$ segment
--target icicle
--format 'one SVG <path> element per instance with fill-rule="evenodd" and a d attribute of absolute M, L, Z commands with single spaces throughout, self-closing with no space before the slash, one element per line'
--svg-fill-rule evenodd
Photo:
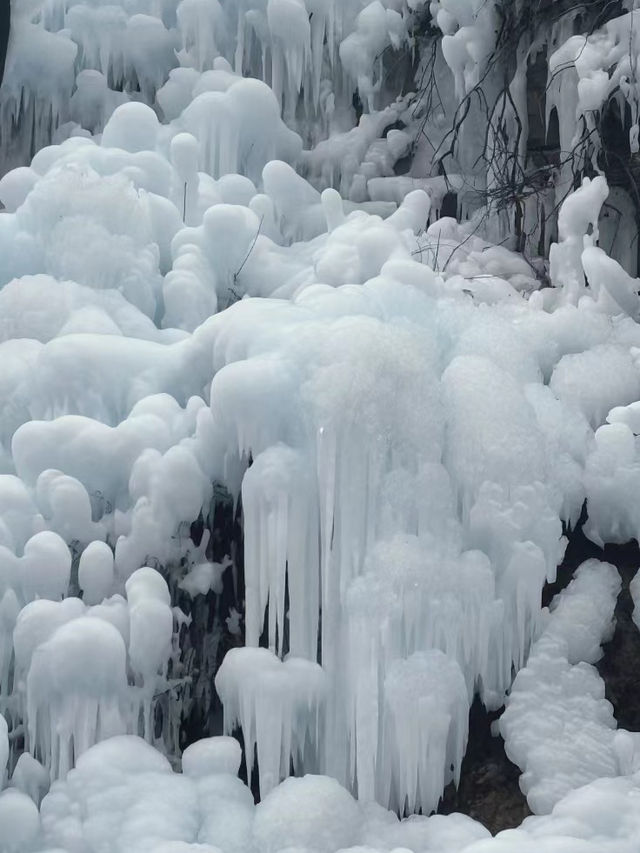
<path fill-rule="evenodd" d="M 464 678 L 457 664 L 440 651 L 413 654 L 407 660 L 394 663 L 387 674 L 384 684 L 384 706 L 382 728 L 382 759 L 377 774 L 378 799 L 401 813 L 406 809 L 411 813 L 419 809 L 426 815 L 435 810 L 446 784 L 450 781 L 458 784 L 467 741 L 469 703 Z"/>
<path fill-rule="evenodd" d="M 49 639 L 35 650 L 27 678 L 26 718 L 31 752 L 41 757 L 50 774 L 52 780 L 65 775 L 81 753 L 100 740 L 127 731 L 124 719 L 126 680 L 126 649 L 120 633 L 112 626 L 102 620 L 82 617 L 61 626 Z"/>
<path fill-rule="evenodd" d="M 272 653 L 260 647 L 229 650 L 216 676 L 215 685 L 224 707 L 224 734 L 231 734 L 237 725 L 242 729 L 247 763 L 250 773 L 253 764 L 252 759 L 256 746 L 261 794 L 263 798 L 288 774 L 291 760 L 306 756 L 305 767 L 307 771 L 314 766 L 309 754 L 308 743 L 315 751 L 319 716 L 324 703 L 327 686 L 324 673 L 318 664 L 295 658 L 289 658 L 283 663 Z"/>

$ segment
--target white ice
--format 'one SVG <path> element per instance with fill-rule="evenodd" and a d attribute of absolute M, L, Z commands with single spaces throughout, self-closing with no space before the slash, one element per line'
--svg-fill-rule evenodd
<path fill-rule="evenodd" d="M 550 246 L 550 266 L 512 251 L 509 216 L 501 212 L 484 225 L 478 200 L 496 176 L 476 162 L 477 133 L 462 133 L 454 171 L 444 176 L 430 149 L 445 141 L 447 118 L 488 71 L 499 20 L 498 4 L 479 0 L 181 0 L 15 0 L 7 67 L 0 94 L 0 365 L 0 853 L 217 853 L 366 851 L 636 853 L 639 745 L 634 734 L 618 730 L 594 664 L 609 633 L 620 578 L 607 564 L 587 563 L 547 613 L 540 603 L 587 499 L 586 535 L 598 545 L 638 538 L 640 351 L 637 270 L 606 254 L 606 215 L 621 195 L 599 174 L 562 199 L 566 168 L 542 199 L 558 209 L 541 241 Z M 447 783 L 459 781 L 470 705 L 476 695 L 492 710 L 507 704 L 500 726 L 536 817 L 497 838 L 463 815 L 429 817 Z M 632 112 L 631 148 L 637 148 L 638 97 L 629 64 L 638 50 L 635 12 L 567 42 L 576 18 L 571 11 L 556 29 L 550 72 L 567 63 L 573 83 L 549 82 L 547 108 L 561 107 L 561 146 L 570 146 L 577 118 L 588 123 L 617 86 Z M 181 697 L 191 689 L 204 715 L 223 710 L 225 735 L 191 744 L 180 757 Z M 429 17 L 442 104 L 423 115 L 409 67 L 425 68 L 417 31 Z M 222 559 L 211 523 L 222 488 L 242 524 L 244 563 L 234 545 Z M 261 805 L 236 777 L 242 759 L 233 732 L 241 729 L 249 775 L 256 759 Z M 522 97 L 526 56 L 517 65 L 510 92 Z M 222 639 L 233 643 L 214 679 L 215 659 Z M 191 614 L 205 612 L 212 629 L 202 638 Z M 205 657 L 199 684 L 192 683 L 200 644 Z M 401 821 L 388 808 L 424 814 Z M 227 615 L 221 605 L 231 589 L 237 598 Z M 440 217 L 446 202 L 464 221 Z M 638 580 L 630 588 L 638 614 Z"/>

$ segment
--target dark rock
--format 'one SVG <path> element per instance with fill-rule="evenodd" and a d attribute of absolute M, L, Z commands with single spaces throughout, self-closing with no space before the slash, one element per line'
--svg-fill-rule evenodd
<path fill-rule="evenodd" d="M 452 784 L 447 787 L 438 810 L 439 814 L 463 813 L 481 822 L 494 834 L 505 829 L 517 827 L 531 813 L 519 786 L 520 770 L 505 755 L 503 738 L 491 736 L 491 725 L 503 712 L 487 712 L 477 697 L 470 711 L 469 726 L 469 745 L 462 765 L 461 782 L 457 791 Z"/>

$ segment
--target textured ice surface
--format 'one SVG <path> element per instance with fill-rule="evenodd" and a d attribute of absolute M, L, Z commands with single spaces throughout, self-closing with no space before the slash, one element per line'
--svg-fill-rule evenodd
<path fill-rule="evenodd" d="M 501 244 L 499 216 L 480 234 L 477 220 L 440 219 L 446 204 L 467 219 L 492 175 L 440 174 L 422 137 L 441 141 L 446 123 L 436 108 L 422 127 L 402 75 L 416 25 L 431 15 L 443 38 L 436 62 L 444 112 L 481 80 L 495 45 L 498 4 L 476 0 L 255 0 L 16 1 L 7 72 L 0 94 L 0 135 L 4 168 L 21 163 L 0 180 L 0 596 L 0 852 L 5 853 L 211 853 L 385 851 L 467 853 L 637 853 L 638 743 L 633 733 L 618 731 L 593 664 L 609 631 L 620 579 L 607 564 L 586 564 L 547 614 L 540 596 L 564 554 L 563 524 L 574 525 L 587 498 L 587 534 L 599 544 L 638 537 L 638 282 L 598 245 L 604 203 L 619 203 L 602 176 L 586 181 L 559 206 L 557 240 L 551 248 L 550 287 L 540 289 L 536 268 Z M 481 826 L 459 815 L 428 818 L 448 781 L 457 781 L 466 742 L 468 709 L 476 693 L 493 710 L 509 702 L 500 726 L 536 817 L 493 840 Z M 579 82 L 564 100 L 551 80 L 548 101 L 562 106 L 561 146 L 569 148 L 577 112 L 587 119 L 615 87 L 628 85 L 629 16 L 576 43 L 558 27 L 556 59 L 575 65 Z M 191 744 L 180 759 L 180 725 L 188 694 L 204 716 L 223 701 L 226 736 Z M 244 558 L 219 556 L 212 523 L 222 488 L 242 523 Z M 249 772 L 256 756 L 261 805 L 236 777 L 242 756 L 234 730 L 241 728 Z M 213 681 L 224 626 L 245 648 L 231 648 Z M 206 636 L 175 604 L 179 602 L 207 624 Z M 521 64 L 511 87 L 515 100 L 523 93 Z M 461 169 L 470 158 L 471 136 L 461 144 Z M 388 808 L 424 814 L 400 821 Z M 232 589 L 237 609 L 221 612 Z"/>
<path fill-rule="evenodd" d="M 122 737 L 101 743 L 84 754 L 64 781 L 56 782 L 42 804 L 40 831 L 36 806 L 25 796 L 10 789 L 0 796 L 3 851 L 44 853 L 83 850 L 180 853 L 209 853 L 220 850 L 247 853 L 252 850 L 333 853 L 347 849 L 384 853 L 399 849 L 423 853 L 502 853 L 509 851 L 593 853 L 599 850 L 632 852 L 639 828 L 636 803 L 639 775 L 599 780 L 580 788 L 561 800 L 550 815 L 527 819 L 521 828 L 500 833 L 494 840 L 481 825 L 462 815 L 423 817 L 417 815 L 403 821 L 376 805 L 359 803 L 333 779 L 309 775 L 284 782 L 255 807 L 249 791 L 238 779 L 224 771 L 194 776 L 173 773 L 165 758 L 138 738 Z"/>
<path fill-rule="evenodd" d="M 616 725 L 612 707 L 605 697 L 604 683 L 592 665 L 601 657 L 600 645 L 611 637 L 613 614 L 621 583 L 617 570 L 609 564 L 590 559 L 580 567 L 569 587 L 553 600 L 544 631 L 532 648 L 526 666 L 518 672 L 499 723 L 507 754 L 523 771 L 520 783 L 535 814 L 550 813 L 555 805 L 570 791 L 601 777 L 615 777 L 629 771 L 621 766 L 616 746 Z"/>

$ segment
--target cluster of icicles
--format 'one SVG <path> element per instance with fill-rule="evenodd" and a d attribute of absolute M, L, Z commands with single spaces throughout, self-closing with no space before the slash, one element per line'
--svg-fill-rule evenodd
<path fill-rule="evenodd" d="M 287 119 L 295 121 L 297 112 L 305 113 L 304 129 L 317 140 L 325 134 L 334 117 L 350 108 L 353 92 L 359 89 L 362 98 L 371 108 L 381 83 L 382 57 L 387 48 L 409 44 L 415 14 L 424 8 L 427 0 L 375 0 L 369 3 L 339 0 L 173 0 L 152 4 L 145 0 L 112 3 L 76 2 L 62 0 L 12 0 L 12 27 L 5 76 L 0 96 L 0 135 L 5 165 L 24 165 L 38 148 L 70 136 L 101 132 L 112 111 L 126 100 L 141 100 L 163 111 L 165 105 L 155 97 L 168 78 L 182 86 L 190 71 L 201 72 L 212 68 L 216 60 L 225 59 L 239 75 L 250 75 L 269 83 Z"/>
<path fill-rule="evenodd" d="M 93 541 L 82 553 L 78 572 L 84 598 L 60 598 L 68 589 L 72 557 L 62 539 L 48 530 L 31 537 L 17 568 L 22 578 L 22 596 L 9 586 L 0 603 L 0 647 L 3 653 L 0 674 L 0 712 L 15 732 L 24 720 L 24 747 L 44 765 L 44 791 L 49 779 L 63 778 L 81 754 L 98 741 L 118 734 L 133 733 L 152 739 L 152 709 L 157 692 L 167 689 L 167 669 L 172 653 L 173 618 L 168 587 L 159 572 L 145 567 L 132 574 L 126 585 L 126 596 L 110 595 L 113 585 L 113 554 L 105 542 Z M 6 632 L 14 624 L 12 635 Z"/>
<path fill-rule="evenodd" d="M 177 588 L 193 598 L 220 593 L 227 565 L 211 561 L 208 530 L 196 546 L 190 524 L 213 521 L 213 483 L 223 484 L 244 513 L 244 647 L 228 652 L 215 680 L 229 734 L 241 726 L 249 766 L 256 748 L 263 797 L 293 768 L 331 775 L 365 801 L 374 799 L 399 811 L 433 811 L 446 784 L 459 778 L 472 699 L 497 709 L 543 627 L 540 594 L 565 552 L 561 523 L 575 524 L 586 496 L 591 510 L 587 530 L 594 541 L 623 541 L 639 533 L 633 501 L 640 470 L 635 440 L 640 381 L 636 360 L 637 283 L 596 246 L 598 217 L 609 188 L 602 177 L 585 183 L 563 206 L 551 262 L 552 287 L 525 297 L 533 285 L 523 260 L 448 219 L 427 229 L 432 203 L 424 191 L 364 210 L 344 202 L 335 190 L 316 191 L 292 169 L 303 142 L 287 125 L 303 89 L 312 113 L 322 101 L 325 67 L 345 91 L 376 94 L 371 69 L 381 52 L 405 39 L 410 14 L 424 2 L 158 3 L 156 18 L 115 5 L 49 2 L 33 24 L 34 6 L 18 3 L 2 116 L 8 128 L 20 110 L 22 125 L 36 129 L 28 147 L 43 145 L 69 105 L 86 124 L 1 181 L 0 262 L 3 325 L 0 442 L 0 572 L 0 711 L 10 724 L 13 768 L 21 739 L 53 778 L 63 775 L 90 745 L 119 732 L 140 733 L 175 756 L 181 719 L 171 680 L 184 664 L 181 629 L 188 620 L 171 602 Z M 379 159 L 407 141 L 391 132 L 378 146 Z M 162 110 L 165 124 L 143 103 L 128 103 L 127 86 Z M 30 73 L 45 81 L 41 103 L 24 82 Z M 427 265 L 428 246 L 436 246 L 443 273 Z M 271 81 L 275 96 L 262 81 L 241 78 L 247 67 Z M 325 92 L 327 111 L 340 107 L 333 92 Z M 559 667 L 575 663 L 553 646 Z M 614 584 L 593 587 L 612 600 Z M 23 36 L 31 47 L 24 55 L 14 49 Z M 239 634 L 237 613 L 228 631 Z"/>

